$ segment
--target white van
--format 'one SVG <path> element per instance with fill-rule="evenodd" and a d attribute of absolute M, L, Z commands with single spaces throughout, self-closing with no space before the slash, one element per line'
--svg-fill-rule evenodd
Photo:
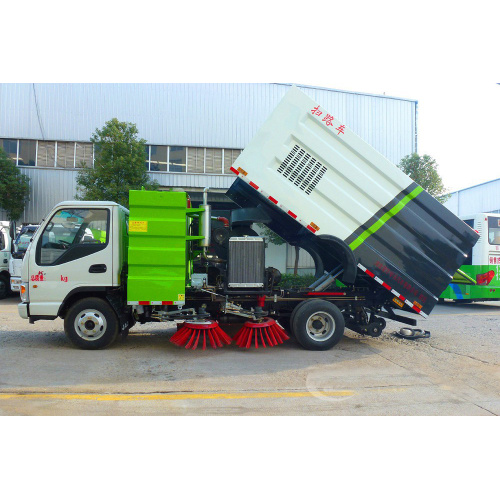
<path fill-rule="evenodd" d="M 10 292 L 10 285 L 9 262 L 11 251 L 11 245 L 12 241 L 9 232 L 9 221 L 0 221 L 0 299 L 7 297 Z"/>
<path fill-rule="evenodd" d="M 22 226 L 16 237 L 12 243 L 12 250 L 9 261 L 10 287 L 13 292 L 20 292 L 21 280 L 21 274 L 23 258 L 30 242 L 35 233 L 38 228 L 38 225 L 32 224 L 27 224 Z"/>

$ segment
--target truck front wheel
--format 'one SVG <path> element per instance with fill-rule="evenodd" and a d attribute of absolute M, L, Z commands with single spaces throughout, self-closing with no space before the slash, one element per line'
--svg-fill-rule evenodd
<path fill-rule="evenodd" d="M 10 292 L 10 285 L 9 278 L 3 275 L 0 275 L 0 300 L 6 298 Z"/>
<path fill-rule="evenodd" d="M 83 349 L 98 349 L 107 347 L 116 339 L 119 331 L 119 323 L 116 315 L 114 311 L 107 301 L 99 298 L 86 298 L 78 301 L 70 307 L 65 317 L 64 324 L 65 332 L 70 341 L 76 346 Z"/>
<path fill-rule="evenodd" d="M 312 350 L 325 350 L 329 349 L 338 343 L 344 334 L 345 326 L 344 317 L 336 305 L 324 300 L 309 300 L 297 306 L 291 326 L 296 339 L 305 349 Z"/>

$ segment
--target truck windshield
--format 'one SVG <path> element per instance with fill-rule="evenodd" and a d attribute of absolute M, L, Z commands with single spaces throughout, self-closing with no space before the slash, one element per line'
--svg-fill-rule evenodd
<path fill-rule="evenodd" d="M 16 238 L 14 242 L 14 252 L 25 253 L 32 237 L 36 231 L 36 229 L 27 229 L 26 231 L 22 231 Z"/>
<path fill-rule="evenodd" d="M 494 245 L 500 245 L 500 217 L 488 217 L 488 238 L 489 244 Z"/>
<path fill-rule="evenodd" d="M 52 265 L 57 263 L 69 250 L 78 245 L 91 246 L 98 246 L 102 248 L 107 244 L 108 228 L 108 220 L 109 218 L 107 209 L 75 209 L 71 208 L 57 211 L 44 229 L 39 242 L 39 257 L 36 258 L 39 265 Z M 78 258 L 81 254 L 74 254 L 73 257 Z"/>

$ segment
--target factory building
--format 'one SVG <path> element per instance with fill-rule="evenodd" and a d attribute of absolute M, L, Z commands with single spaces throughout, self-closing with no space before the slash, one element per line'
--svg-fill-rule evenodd
<path fill-rule="evenodd" d="M 186 189 L 194 202 L 200 201 L 204 187 L 210 187 L 210 201 L 216 210 L 223 211 L 231 208 L 231 202 L 224 194 L 236 177 L 229 169 L 255 133 L 289 88 L 290 84 L 271 83 L 259 84 L 40 84 L 0 84 L 0 145 L 30 179 L 31 195 L 22 218 L 23 222 L 38 222 L 58 202 L 74 198 L 76 193 L 76 178 L 79 168 L 93 163 L 93 150 L 90 135 L 112 118 L 136 124 L 141 138 L 146 139 L 146 167 L 151 178 L 156 179 L 163 188 Z M 304 92 L 394 163 L 417 150 L 417 104 L 415 100 L 316 87 L 296 85 Z M 277 260 L 286 259 L 275 266 L 282 269 L 293 267 L 293 253 L 289 248 L 286 253 L 275 251 Z M 299 266 L 304 270 L 310 269 L 311 263 L 308 254 L 303 254 Z M 5 214 L 0 211 L 0 220 L 5 219 Z"/>
<path fill-rule="evenodd" d="M 494 180 L 453 192 L 444 205 L 458 217 L 474 215 L 478 213 L 500 213 L 500 178 Z"/>

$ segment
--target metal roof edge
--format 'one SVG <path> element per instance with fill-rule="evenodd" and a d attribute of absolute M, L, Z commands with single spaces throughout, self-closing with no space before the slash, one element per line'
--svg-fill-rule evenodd
<path fill-rule="evenodd" d="M 273 82 L 272 85 L 277 85 L 290 86 L 290 87 L 294 85 L 298 87 L 305 88 L 321 90 L 352 94 L 356 95 L 372 97 L 377 97 L 410 102 L 418 103 L 418 100 L 414 99 L 398 97 L 394 96 L 390 96 L 382 94 L 378 94 L 362 92 L 353 91 L 337 89 L 323 87 L 317 86 L 306 85 L 297 83 L 277 83 Z"/>
<path fill-rule="evenodd" d="M 500 178 L 499 178 L 483 182 L 475 185 L 460 189 L 449 193 L 450 195 L 471 189 L 477 187 L 487 184 L 500 181 Z"/>

